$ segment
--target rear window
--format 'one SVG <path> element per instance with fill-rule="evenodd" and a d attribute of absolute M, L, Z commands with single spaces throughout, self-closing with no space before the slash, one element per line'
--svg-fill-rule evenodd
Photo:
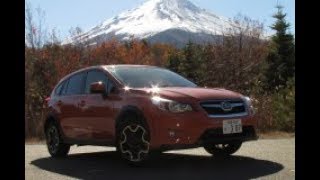
<path fill-rule="evenodd" d="M 62 94 L 62 91 L 67 81 L 62 81 L 64 82 L 61 82 L 55 90 L 54 95 L 59 96 Z"/>
<path fill-rule="evenodd" d="M 55 90 L 54 95 L 59 96 L 61 92 L 62 87 L 64 83 L 63 81 L 62 84 L 61 82 Z"/>
<path fill-rule="evenodd" d="M 61 90 L 60 95 L 66 95 L 68 83 L 69 83 L 69 80 L 66 80 L 63 85 Z"/>

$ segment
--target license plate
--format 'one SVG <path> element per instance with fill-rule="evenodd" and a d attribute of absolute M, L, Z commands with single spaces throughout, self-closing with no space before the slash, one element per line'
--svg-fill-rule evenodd
<path fill-rule="evenodd" d="M 223 123 L 223 134 L 227 134 L 240 133 L 242 132 L 242 126 L 241 119 L 231 119 L 229 120 L 224 120 Z"/>

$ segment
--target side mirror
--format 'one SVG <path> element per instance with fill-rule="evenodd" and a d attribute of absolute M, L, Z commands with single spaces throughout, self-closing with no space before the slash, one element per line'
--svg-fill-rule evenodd
<path fill-rule="evenodd" d="M 107 95 L 106 87 L 105 83 L 104 83 L 100 81 L 101 82 L 95 82 L 91 84 L 90 85 L 90 93 L 93 94 L 100 94 L 104 96 L 102 97 L 106 97 Z"/>

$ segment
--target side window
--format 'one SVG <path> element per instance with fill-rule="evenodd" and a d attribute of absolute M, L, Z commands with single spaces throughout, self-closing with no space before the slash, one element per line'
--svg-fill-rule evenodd
<path fill-rule="evenodd" d="M 60 83 L 56 89 L 55 90 L 54 94 L 55 96 L 59 96 L 61 93 L 62 88 L 65 83 L 65 80 L 64 82 Z"/>
<path fill-rule="evenodd" d="M 65 80 L 62 87 L 60 94 L 61 96 L 66 95 L 68 83 L 69 83 L 69 80 Z"/>
<path fill-rule="evenodd" d="M 66 94 L 68 95 L 72 95 L 83 94 L 84 90 L 84 86 L 86 74 L 85 72 L 81 72 L 83 73 L 79 73 L 74 75 L 70 78 L 68 83 L 67 88 Z"/>
<path fill-rule="evenodd" d="M 93 84 L 91 83 L 102 81 L 106 86 L 106 90 L 108 87 L 108 91 L 109 93 L 112 86 L 111 83 L 112 85 L 111 81 L 109 81 L 107 75 L 101 71 L 95 70 L 92 71 L 89 71 L 87 77 L 85 91 L 86 94 L 89 94 L 90 92 L 90 84 Z M 109 86 L 108 84 L 109 83 Z"/>

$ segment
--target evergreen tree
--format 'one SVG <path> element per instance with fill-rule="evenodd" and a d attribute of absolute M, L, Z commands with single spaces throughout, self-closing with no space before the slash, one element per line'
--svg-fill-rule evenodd
<path fill-rule="evenodd" d="M 283 6 L 275 6 L 279 10 L 273 16 L 277 21 L 270 27 L 277 32 L 272 36 L 271 41 L 270 51 L 267 57 L 268 67 L 266 71 L 266 89 L 270 90 L 281 87 L 286 87 L 287 82 L 290 78 L 294 77 L 295 71 L 295 48 L 294 39 L 293 35 L 287 32 L 290 25 L 285 19 L 286 15 L 282 10 Z"/>
<path fill-rule="evenodd" d="M 182 60 L 180 53 L 178 52 L 170 52 L 169 57 L 168 55 L 168 60 L 166 66 L 166 67 L 175 72 L 179 72 L 179 68 L 178 70 L 180 64 L 181 58 Z"/>
<path fill-rule="evenodd" d="M 185 76 L 185 77 L 198 84 L 199 85 L 203 85 L 205 77 L 204 79 L 205 74 L 204 70 L 205 64 L 203 56 L 203 46 L 199 45 L 200 44 L 195 44 L 190 41 L 189 41 L 187 45 L 184 47 L 182 51 L 183 55 L 180 59 L 179 63 L 178 72 Z"/>
<path fill-rule="evenodd" d="M 190 40 L 187 45 L 183 48 L 182 53 L 183 51 L 183 56 L 181 59 L 178 69 L 179 72 L 189 79 L 195 81 L 196 79 L 194 71 L 195 65 L 194 58 L 193 60 L 195 49 L 195 44 L 193 44 Z"/>

